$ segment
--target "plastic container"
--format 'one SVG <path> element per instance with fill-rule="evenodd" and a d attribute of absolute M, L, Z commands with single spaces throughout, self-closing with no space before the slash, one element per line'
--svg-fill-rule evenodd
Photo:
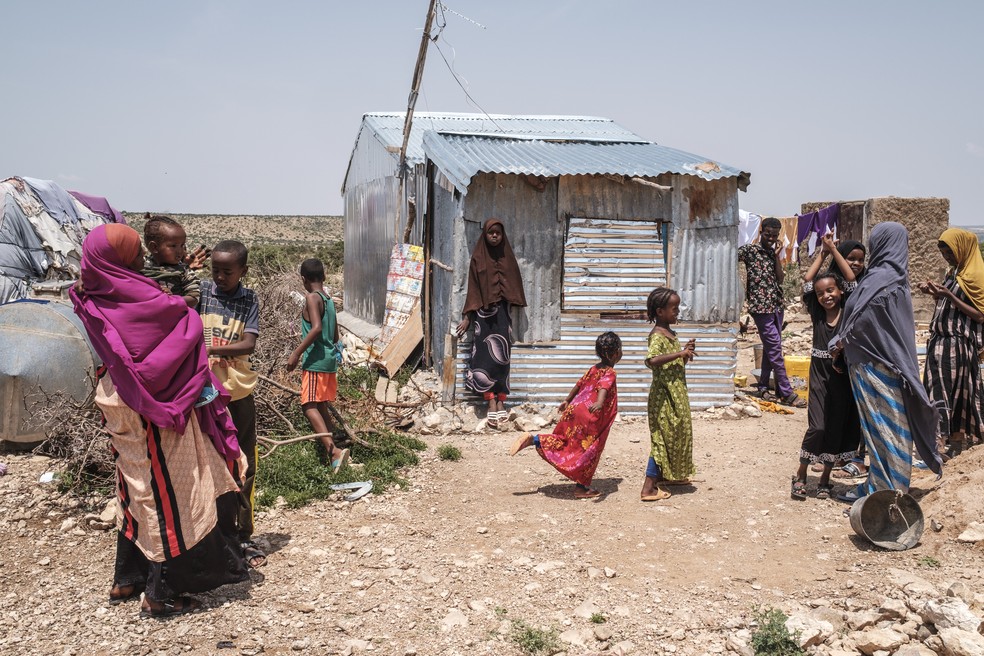
<path fill-rule="evenodd" d="M 917 545 L 924 529 L 924 516 L 918 503 L 912 496 L 897 490 L 879 490 L 855 501 L 850 510 L 850 525 L 857 534 L 884 549 L 898 551 L 909 549 Z"/>

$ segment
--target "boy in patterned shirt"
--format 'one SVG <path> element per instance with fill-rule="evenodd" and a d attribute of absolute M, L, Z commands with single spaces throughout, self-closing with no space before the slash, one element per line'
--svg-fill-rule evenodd
<path fill-rule="evenodd" d="M 782 330 L 785 305 L 781 285 L 785 275 L 780 257 L 781 245 L 777 242 L 783 224 L 778 220 L 770 217 L 762 220 L 760 243 L 745 245 L 738 249 L 737 257 L 746 267 L 746 300 L 749 311 L 756 325 L 763 347 L 763 357 L 758 384 L 759 396 L 767 396 L 770 377 L 775 373 L 777 401 L 781 404 L 801 408 L 806 407 L 806 401 L 793 392 L 786 372 L 782 350 Z"/>
<path fill-rule="evenodd" d="M 260 567 L 266 563 L 266 556 L 252 540 L 254 521 L 253 512 L 255 475 L 257 462 L 255 401 L 252 393 L 258 377 L 251 365 L 250 356 L 254 351 L 259 332 L 259 304 L 255 292 L 243 286 L 241 280 L 248 270 L 248 248 L 238 240 L 223 240 L 212 249 L 212 279 L 200 282 L 201 299 L 198 309 L 203 322 L 206 348 L 211 368 L 231 396 L 228 409 L 237 429 L 240 448 L 246 456 L 248 464 L 242 492 L 245 502 L 239 513 L 239 535 L 244 557 L 251 567 Z"/>

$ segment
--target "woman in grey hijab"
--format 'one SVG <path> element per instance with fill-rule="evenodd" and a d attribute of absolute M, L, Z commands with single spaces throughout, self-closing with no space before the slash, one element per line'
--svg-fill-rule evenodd
<path fill-rule="evenodd" d="M 868 479 L 858 487 L 857 496 L 863 496 L 882 489 L 908 491 L 911 473 L 913 444 L 931 471 L 941 475 L 942 462 L 935 445 L 940 415 L 931 403 L 919 376 L 916 351 L 914 318 L 908 278 L 908 233 L 900 223 L 884 222 L 874 226 L 869 237 L 867 271 L 847 303 L 837 332 L 829 345 L 836 350 L 843 350 L 861 419 L 862 431 L 870 458 Z"/>

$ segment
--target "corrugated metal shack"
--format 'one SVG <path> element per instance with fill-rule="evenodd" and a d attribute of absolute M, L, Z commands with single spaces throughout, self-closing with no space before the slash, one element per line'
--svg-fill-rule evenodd
<path fill-rule="evenodd" d="M 625 358 L 619 368 L 620 407 L 626 412 L 645 412 L 650 375 L 643 365 L 649 326 L 644 319 L 646 295 L 654 286 L 668 283 L 682 294 L 680 337 L 697 337 L 700 357 L 687 369 L 691 400 L 694 408 L 731 403 L 737 350 L 735 323 L 740 309 L 736 259 L 738 191 L 747 188 L 750 175 L 727 165 L 650 142 L 604 118 L 553 116 L 489 116 L 477 114 L 415 113 L 407 156 L 410 173 L 401 199 L 397 170 L 404 113 L 365 114 L 342 191 L 345 198 L 345 319 L 377 326 L 382 320 L 389 252 L 405 225 L 397 225 L 398 207 L 416 213 L 412 242 L 423 245 L 429 262 L 423 302 L 426 359 L 441 372 L 447 334 L 461 317 L 470 253 L 487 217 L 502 218 L 522 270 L 529 307 L 515 309 L 511 399 L 552 403 L 561 400 L 593 360 L 593 339 L 604 330 L 616 330 L 625 342 Z M 463 368 L 469 345 L 459 344 L 458 369 Z"/>

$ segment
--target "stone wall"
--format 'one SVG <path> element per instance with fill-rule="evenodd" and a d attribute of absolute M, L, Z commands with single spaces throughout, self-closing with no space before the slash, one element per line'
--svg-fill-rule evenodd
<path fill-rule="evenodd" d="M 945 198 L 915 198 L 881 197 L 860 201 L 841 201 L 844 222 L 840 234 L 841 239 L 855 239 L 867 243 L 870 232 L 874 225 L 887 221 L 895 221 L 905 226 L 909 233 L 910 254 L 909 269 L 910 280 L 913 284 L 927 280 L 938 281 L 942 279 L 946 266 L 936 246 L 940 234 L 949 227 L 949 200 Z M 929 321 L 935 305 L 931 298 L 916 291 L 912 296 L 917 321 Z M 800 213 L 805 213 L 827 206 L 831 201 L 803 203 Z M 808 264 L 804 246 L 801 251 L 803 266 Z"/>

